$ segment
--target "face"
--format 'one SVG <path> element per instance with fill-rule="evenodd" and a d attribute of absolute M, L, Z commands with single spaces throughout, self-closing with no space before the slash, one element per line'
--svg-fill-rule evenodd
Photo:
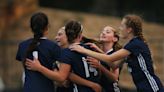
<path fill-rule="evenodd" d="M 55 39 L 57 43 L 60 47 L 66 47 L 68 45 L 67 38 L 65 32 L 65 27 L 63 27 L 60 29 L 59 30 L 55 38 Z"/>
<path fill-rule="evenodd" d="M 107 27 L 104 28 L 100 35 L 100 41 L 103 42 L 115 42 L 116 37 L 114 37 L 114 32 L 112 27 L 107 26 Z"/>
<path fill-rule="evenodd" d="M 125 22 L 126 24 L 126 19 L 123 19 L 121 22 L 121 24 L 119 28 L 120 30 L 120 37 L 124 39 L 126 39 L 128 36 L 128 27 L 127 29 Z"/>

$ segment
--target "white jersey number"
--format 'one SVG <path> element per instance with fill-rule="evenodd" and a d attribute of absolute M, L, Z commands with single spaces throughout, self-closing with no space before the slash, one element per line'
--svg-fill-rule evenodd
<path fill-rule="evenodd" d="M 82 60 L 84 65 L 85 73 L 87 78 L 90 77 L 90 72 L 93 72 L 95 77 L 96 76 L 98 75 L 98 70 L 97 72 L 96 68 L 94 68 L 88 65 L 87 61 L 85 57 L 82 57 Z"/>

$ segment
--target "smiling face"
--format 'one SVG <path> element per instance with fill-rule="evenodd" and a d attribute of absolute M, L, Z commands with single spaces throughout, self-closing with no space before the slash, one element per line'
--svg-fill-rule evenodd
<path fill-rule="evenodd" d="M 55 39 L 57 43 L 60 47 L 65 48 L 68 44 L 67 38 L 65 32 L 65 27 L 61 27 L 63 28 L 60 28 L 55 38 Z"/>
<path fill-rule="evenodd" d="M 100 41 L 103 42 L 113 42 L 117 41 L 117 39 L 114 35 L 114 31 L 115 29 L 109 26 L 106 26 L 102 31 L 100 35 Z"/>

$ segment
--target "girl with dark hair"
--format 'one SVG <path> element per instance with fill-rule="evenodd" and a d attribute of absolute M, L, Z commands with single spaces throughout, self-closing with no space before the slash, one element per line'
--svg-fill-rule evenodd
<path fill-rule="evenodd" d="M 86 57 L 87 56 L 70 50 L 69 48 L 66 48 L 62 50 L 62 54 L 60 60 L 61 63 L 58 71 L 52 71 L 48 69 L 41 65 L 40 64 L 37 59 L 33 60 L 27 59 L 26 65 L 30 71 L 31 70 L 32 70 L 40 72 L 49 78 L 58 82 L 64 82 L 69 77 L 70 80 L 74 82 L 74 80 L 77 80 L 77 76 L 73 75 L 75 74 L 81 77 L 82 78 L 78 80 L 78 84 L 77 82 L 72 85 L 72 92 L 101 92 L 101 88 L 99 84 L 97 84 L 99 80 L 99 72 L 94 68 L 89 66 L 89 63 L 88 65 L 86 61 L 85 63 Z M 69 21 L 65 26 L 65 31 L 67 38 L 67 40 L 69 44 L 69 46 L 72 44 L 79 44 L 82 46 L 87 48 L 88 47 L 80 43 L 80 42 L 82 38 L 82 33 L 83 29 L 81 24 L 79 22 L 75 21 Z M 83 82 L 83 83 L 79 85 L 79 84 L 82 80 Z M 70 77 L 70 76 L 74 76 L 75 77 Z M 76 79 L 72 79 L 75 78 L 76 76 Z M 95 86 L 96 84 L 96 88 Z M 72 72 L 74 73 L 71 73 Z"/>
<path fill-rule="evenodd" d="M 138 92 L 164 92 L 163 86 L 159 78 L 155 75 L 153 67 L 153 64 L 150 51 L 148 46 L 143 36 L 142 31 L 142 22 L 140 17 L 136 15 L 126 15 L 122 20 L 120 28 L 121 33 L 120 37 L 127 40 L 127 44 L 121 49 L 117 51 L 110 55 L 107 55 L 95 52 L 84 48 L 78 45 L 73 45 L 69 48 L 71 49 L 78 52 L 89 55 L 93 57 L 106 62 L 113 67 L 117 67 L 123 62 L 116 61 L 124 58 L 128 59 L 126 61 L 128 65 L 128 69 L 131 74 L 136 87 Z"/>
<path fill-rule="evenodd" d="M 87 86 L 93 89 L 93 90 L 97 90 L 97 86 L 96 83 L 95 83 L 91 81 L 85 80 L 87 79 L 82 78 L 79 76 L 73 73 L 72 72 L 69 76 L 69 78 L 62 83 L 55 82 L 56 86 L 56 92 L 72 92 L 71 89 L 70 84 L 71 86 L 72 82 L 77 84 Z M 60 47 L 63 48 L 63 49 L 68 47 L 69 45 L 66 34 L 65 29 L 65 27 L 61 27 L 63 28 L 60 28 L 56 35 L 55 40 Z M 98 43 L 98 41 L 91 39 L 88 38 L 83 36 L 81 42 L 81 43 L 92 42 Z M 59 70 L 60 68 L 60 64 L 61 64 L 59 61 L 58 63 L 54 63 L 55 69 L 55 70 Z"/>
<path fill-rule="evenodd" d="M 45 67 L 51 70 L 52 70 L 52 68 L 53 62 L 59 59 L 61 51 L 59 46 L 53 42 L 47 39 L 46 34 L 47 36 L 48 30 L 48 18 L 44 13 L 40 12 L 33 14 L 30 21 L 31 28 L 34 35 L 34 37 L 24 41 L 19 44 L 19 45 L 18 51 L 16 57 L 17 60 L 22 62 L 24 67 L 25 73 L 25 80 L 23 88 L 23 92 L 54 92 L 54 88 L 53 81 L 49 79 L 40 73 L 35 71 L 31 71 L 26 68 L 25 66 L 25 62 L 26 58 L 34 59 L 35 58 L 39 59 L 40 63 Z"/>

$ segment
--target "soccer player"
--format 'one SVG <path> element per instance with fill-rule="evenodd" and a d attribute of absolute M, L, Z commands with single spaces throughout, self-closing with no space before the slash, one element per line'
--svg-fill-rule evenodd
<path fill-rule="evenodd" d="M 133 80 L 138 92 L 164 92 L 163 86 L 159 78 L 155 75 L 153 67 L 153 64 L 150 51 L 148 45 L 145 40 L 142 33 L 142 20 L 139 16 L 135 15 L 131 14 L 133 15 L 128 15 L 124 16 L 121 22 L 120 30 L 121 34 L 120 36 L 124 39 L 128 40 L 127 41 L 126 45 L 121 49 L 117 51 L 110 55 L 107 55 L 95 52 L 84 48 L 79 45 L 74 44 L 69 48 L 71 49 L 78 52 L 85 54 L 106 62 L 110 65 L 114 67 L 118 67 L 122 62 L 118 62 L 116 61 L 125 58 L 127 59 L 128 69 L 129 67 L 129 72 L 131 73 Z M 117 62 L 114 62 L 115 61 Z"/>
<path fill-rule="evenodd" d="M 88 57 L 87 59 L 92 66 L 101 70 L 101 76 L 100 85 L 102 86 L 103 90 L 103 92 L 120 92 L 120 88 L 118 87 L 118 83 L 120 71 L 122 67 L 121 66 L 117 68 L 114 69 L 110 68 L 110 66 L 105 62 L 99 62 L 99 61 L 92 58 L 93 57 Z M 93 48 L 95 48 L 95 50 L 105 54 L 109 55 L 118 50 L 122 48 L 122 46 L 118 43 L 119 39 L 119 35 L 117 31 L 112 27 L 111 26 L 108 26 L 104 27 L 100 35 L 100 38 L 99 38 L 101 45 L 102 43 L 101 49 L 96 46 L 95 44 L 91 43 L 87 43 L 87 45 L 89 45 Z"/>
<path fill-rule="evenodd" d="M 59 71 L 52 71 L 48 69 L 41 65 L 40 64 L 37 59 L 33 60 L 34 61 L 27 59 L 26 66 L 27 66 L 29 70 L 35 70 L 40 72 L 49 78 L 54 80 L 58 82 L 64 82 L 68 77 L 70 73 L 71 72 L 72 72 L 77 75 L 85 79 L 93 82 L 98 83 L 99 79 L 99 72 L 94 68 L 90 66 L 89 65 L 86 61 L 86 55 L 82 54 L 72 51 L 68 48 L 64 48 L 62 52 L 61 59 L 62 64 L 60 64 L 60 68 Z M 69 47 L 72 44 L 79 44 L 87 48 L 89 48 L 88 47 L 80 43 L 82 37 L 82 33 L 83 29 L 81 24 L 79 22 L 75 21 L 70 21 L 66 24 L 65 29 L 65 33 L 66 33 L 69 44 Z M 95 91 L 91 88 L 83 85 L 75 84 L 74 82 L 73 87 L 73 91 L 76 92 L 93 92 Z M 98 92 L 100 92 L 99 90 Z"/>
<path fill-rule="evenodd" d="M 32 15 L 30 22 L 32 24 L 30 24 L 32 31 L 34 35 L 34 37 L 26 40 L 20 43 L 19 46 L 18 51 L 16 57 L 16 59 L 22 62 L 24 67 L 25 73 L 25 82 L 23 88 L 23 92 L 54 92 L 54 88 L 53 81 L 49 79 L 39 72 L 33 71 L 28 70 L 25 66 L 25 62 L 26 58 L 33 59 L 34 57 L 39 59 L 40 63 L 45 67 L 51 70 L 52 70 L 52 68 L 53 62 L 58 60 L 60 56 L 61 52 L 61 50 L 59 46 L 53 42 L 47 39 L 46 35 L 48 34 L 48 19 L 47 15 L 41 12 L 39 12 Z"/>

